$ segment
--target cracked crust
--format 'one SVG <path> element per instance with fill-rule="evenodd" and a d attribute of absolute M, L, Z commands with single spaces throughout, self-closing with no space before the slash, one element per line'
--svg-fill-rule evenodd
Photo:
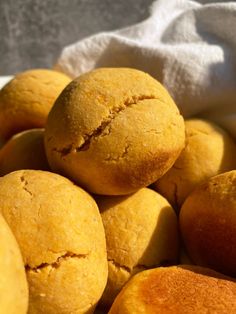
<path fill-rule="evenodd" d="M 158 268 L 145 271 L 136 275 L 127 283 L 118 296 L 110 309 L 109 314 L 127 314 L 131 313 L 144 314 L 155 314 L 160 313 L 167 314 L 184 313 L 189 314 L 208 313 L 223 314 L 234 313 L 236 310 L 236 283 L 234 279 L 225 276 L 210 269 L 194 266 L 174 266 L 172 267 Z"/>
<path fill-rule="evenodd" d="M 22 258 L 19 247 L 10 229 L 5 221 L 0 214 L 0 272 L 1 276 L 0 285 L 0 312 L 8 314 L 26 314 L 28 306 L 28 287 Z"/>
<path fill-rule="evenodd" d="M 83 137 L 83 141 L 79 146 L 75 147 L 74 147 L 72 143 L 70 147 L 65 147 L 59 150 L 55 148 L 54 150 L 59 153 L 61 153 L 62 158 L 63 157 L 70 153 L 84 151 L 88 150 L 90 145 L 90 142 L 101 136 L 107 135 L 110 133 L 111 123 L 114 118 L 121 112 L 125 110 L 128 107 L 133 105 L 137 105 L 140 101 L 144 100 L 153 99 L 158 99 L 153 96 L 147 96 L 141 95 L 143 96 L 133 97 L 130 99 L 125 100 L 123 104 L 119 107 L 111 108 L 109 111 L 108 116 L 103 119 L 98 127 L 90 132 L 89 134 L 84 134 Z"/>
<path fill-rule="evenodd" d="M 87 258 L 89 254 L 75 254 L 71 252 L 66 252 L 66 253 L 60 256 L 53 262 L 49 264 L 50 263 L 43 263 L 34 267 L 33 268 L 26 264 L 25 266 L 25 270 L 28 272 L 34 272 L 38 273 L 39 272 L 43 269 L 47 267 L 53 268 L 57 269 L 56 268 L 60 267 L 61 263 L 71 258 Z"/>
<path fill-rule="evenodd" d="M 97 302 L 100 298 L 101 288 L 101 277 L 103 273 L 94 270 L 95 265 L 98 267 L 99 262 L 90 256 L 86 258 L 68 257 L 60 261 L 59 267 L 53 267 L 50 265 L 43 267 L 38 271 L 31 270 L 27 271 L 27 278 L 29 283 L 31 296 L 31 301 L 29 309 L 29 313 L 47 313 L 51 314 L 58 313 L 77 313 L 81 314 L 86 313 L 93 313 L 95 307 Z M 40 306 L 40 309 L 34 307 L 37 302 Z M 49 298 L 50 302 L 45 302 L 45 298 Z"/>
<path fill-rule="evenodd" d="M 17 74 L 0 92 L 0 138 L 4 140 L 8 139 L 14 134 L 27 129 L 38 128 L 44 127 L 49 112 L 54 102 L 63 89 L 70 83 L 71 79 L 64 74 L 55 71 L 43 69 L 36 69 L 34 70 L 27 71 Z"/>
<path fill-rule="evenodd" d="M 49 116 L 46 128 L 45 145 L 48 159 L 52 169 L 69 177 L 93 193 L 113 195 L 126 194 L 133 192 L 153 182 L 170 168 L 184 146 L 184 125 L 183 120 L 175 104 L 164 87 L 148 75 L 138 70 L 121 68 L 113 69 L 107 68 L 96 70 L 81 76 L 68 85 L 58 99 Z"/>
<path fill-rule="evenodd" d="M 45 313 L 49 314 L 60 313 L 90 313 L 93 309 L 101 296 L 107 280 L 107 262 L 104 230 L 99 212 L 95 202 L 88 194 L 67 179 L 52 173 L 33 170 L 23 170 L 10 173 L 0 179 L 1 212 L 12 229 L 22 251 L 30 292 L 29 313 Z"/>
<path fill-rule="evenodd" d="M 110 305 L 124 284 L 135 274 L 146 269 L 156 267 L 165 264 L 173 264 L 177 262 L 178 250 L 178 230 L 176 214 L 169 204 L 162 196 L 148 188 L 144 188 L 131 195 L 115 197 L 100 196 L 96 198 L 101 214 L 105 230 L 107 246 L 108 264 L 108 282 L 101 301 L 104 305 Z"/>
<path fill-rule="evenodd" d="M 215 175 L 231 170 L 236 169 L 236 146 L 234 141 L 228 133 L 213 123 L 205 120 L 195 119 L 185 121 L 186 129 L 186 146 L 171 169 L 152 186 L 159 192 L 168 199 L 168 200 L 176 210 L 178 213 L 186 197 L 193 191 L 195 187 Z"/>

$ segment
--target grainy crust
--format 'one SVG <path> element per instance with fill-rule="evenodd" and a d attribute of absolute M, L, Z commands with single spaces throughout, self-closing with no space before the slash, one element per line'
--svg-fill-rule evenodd
<path fill-rule="evenodd" d="M 4 145 L 0 151 L 0 174 L 1 176 L 16 170 L 25 169 L 45 170 L 49 170 L 49 166 L 47 160 L 44 147 L 44 129 L 31 129 L 19 133 L 14 136 Z"/>
<path fill-rule="evenodd" d="M 0 214 L 0 272 L 1 276 L 0 283 L 0 312 L 5 314 L 26 314 L 28 307 L 28 285 L 26 279 L 23 262 L 19 247 L 10 229 L 5 221 Z"/>
<path fill-rule="evenodd" d="M 57 100 L 48 118 L 46 129 L 45 143 L 48 160 L 52 169 L 69 177 L 93 193 L 111 195 L 129 194 L 152 183 L 171 167 L 183 148 L 185 136 L 183 119 L 173 101 L 163 86 L 147 74 L 137 70 L 125 68 L 107 69 L 98 69 L 83 75 L 73 81 L 63 92 Z"/>
<path fill-rule="evenodd" d="M 21 248 L 29 284 L 30 297 L 29 302 L 29 314 L 44 313 L 50 314 L 59 313 L 88 313 L 92 312 L 103 292 L 107 279 L 107 261 L 104 228 L 96 203 L 91 196 L 64 177 L 49 172 L 33 170 L 19 170 L 0 178 L 0 198 L 2 199 L 0 208 L 2 213 L 12 230 Z"/>
<path fill-rule="evenodd" d="M 47 116 L 56 99 L 62 91 L 71 80 L 69 77 L 64 74 L 55 71 L 43 69 L 34 69 L 17 74 L 12 80 L 1 89 L 0 94 L 0 138 L 3 140 L 7 140 L 13 135 L 21 131 L 28 129 L 45 127 Z"/>
<path fill-rule="evenodd" d="M 236 169 L 236 144 L 229 134 L 218 126 L 209 121 L 198 119 L 185 120 L 186 132 L 186 146 L 173 166 L 170 170 L 153 185 L 154 189 L 160 192 L 164 196 L 165 196 L 172 205 L 178 212 L 187 196 L 191 193 L 197 185 L 207 180 L 211 177 L 224 172 Z"/>
<path fill-rule="evenodd" d="M 182 206 L 180 213 L 180 227 L 184 242 L 190 257 L 197 264 L 210 267 L 221 272 L 236 277 L 236 213 L 236 170 L 213 177 L 198 187 L 191 193 Z"/>
<path fill-rule="evenodd" d="M 193 314 L 206 313 L 223 314 L 234 313 L 236 310 L 236 282 L 231 278 L 225 276 L 210 269 L 194 266 L 174 266 L 172 267 L 158 268 L 144 271 L 136 275 L 127 283 L 118 296 L 110 309 L 109 314 L 127 314 L 131 313 L 142 314 Z"/>
<path fill-rule="evenodd" d="M 178 253 L 178 224 L 175 212 L 166 200 L 156 192 L 147 188 L 142 188 L 137 192 L 128 196 L 119 196 L 113 197 L 101 196 L 96 198 L 101 214 L 106 236 L 108 260 L 108 268 L 109 272 L 107 285 L 101 300 L 103 304 L 110 305 L 124 284 L 135 274 L 143 270 L 159 266 L 165 264 L 173 264 L 177 263 Z"/>

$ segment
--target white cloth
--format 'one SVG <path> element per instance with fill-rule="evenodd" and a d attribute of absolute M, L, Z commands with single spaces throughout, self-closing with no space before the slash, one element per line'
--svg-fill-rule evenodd
<path fill-rule="evenodd" d="M 14 77 L 12 76 L 0 76 L 0 89 Z"/>
<path fill-rule="evenodd" d="M 229 131 L 236 137 L 236 2 L 217 2 L 200 4 L 196 1 L 182 0 L 158 0 L 153 3 L 150 17 L 141 23 L 116 31 L 97 34 L 64 48 L 58 61 L 58 67 L 64 72 L 75 77 L 96 67 L 131 67 L 140 69 L 147 72 L 164 84 L 174 99 L 184 117 L 200 116 L 216 121 Z"/>

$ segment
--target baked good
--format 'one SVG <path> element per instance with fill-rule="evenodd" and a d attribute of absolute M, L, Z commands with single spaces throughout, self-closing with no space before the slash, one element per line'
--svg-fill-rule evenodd
<path fill-rule="evenodd" d="M 1 214 L 0 217 L 0 282 L 0 313 L 5 314 L 26 314 L 28 306 L 28 287 L 25 272 L 24 266 L 22 258 L 19 247 L 10 229 Z"/>
<path fill-rule="evenodd" d="M 185 135 L 183 119 L 173 101 L 164 87 L 149 75 L 136 69 L 122 68 L 101 68 L 80 76 L 71 82 L 58 98 L 49 115 L 46 127 L 45 138 L 46 151 L 49 163 L 53 171 L 60 173 L 68 177 L 92 193 L 108 195 L 119 195 L 131 193 L 154 182 L 170 168 L 184 147 Z"/>
<path fill-rule="evenodd" d="M 208 313 L 221 314 L 236 313 L 236 282 L 229 277 L 227 277 L 210 269 L 194 266 L 173 266 L 171 267 L 161 267 L 154 269 L 144 271 L 134 276 L 125 286 L 117 297 L 108 314 L 144 314 L 175 314 L 179 313 L 184 314 L 191 314 Z"/>
<path fill-rule="evenodd" d="M 20 246 L 24 261 L 29 285 L 29 314 L 42 313 L 52 314 L 59 313 L 92 313 L 105 288 L 107 277 L 107 261 L 104 229 L 96 203 L 91 196 L 65 178 L 53 173 L 37 170 L 18 170 L 0 178 L 0 195 L 1 201 L 0 210 L 11 228 Z"/>
<path fill-rule="evenodd" d="M 0 140 L 8 140 L 12 135 L 24 130 L 34 128 L 40 128 L 44 127 L 48 114 L 57 97 L 65 87 L 71 80 L 69 77 L 62 73 L 46 69 L 35 69 L 27 71 L 18 74 L 7 84 L 0 90 Z"/>
<path fill-rule="evenodd" d="M 185 245 L 189 255 L 195 264 L 209 267 L 228 275 L 236 277 L 236 189 L 236 170 L 213 177 L 203 184 L 197 187 L 188 197 L 181 208 L 180 215 L 180 228 Z"/>
<path fill-rule="evenodd" d="M 168 202 L 160 195 L 156 192 L 148 188 L 143 188 L 133 194 L 128 196 L 101 196 L 96 198 L 101 214 L 106 236 L 108 264 L 108 280 L 107 285 L 101 300 L 104 305 L 110 305 L 124 284 L 136 273 L 146 269 L 156 267 L 160 265 L 173 264 L 177 263 L 178 255 L 178 226 L 176 214 Z"/>
<path fill-rule="evenodd" d="M 179 258 L 179 264 L 188 265 L 193 265 L 193 263 L 188 255 L 188 253 L 186 251 L 185 247 L 182 245 L 180 245 Z"/>
<path fill-rule="evenodd" d="M 178 211 L 186 198 L 197 185 L 205 181 L 211 177 L 224 172 L 236 169 L 236 144 L 229 134 L 221 128 L 212 122 L 199 119 L 191 119 L 185 121 L 186 131 L 186 146 L 173 166 L 167 173 L 154 184 L 154 189 L 167 198 L 174 208 Z"/>
<path fill-rule="evenodd" d="M 22 169 L 49 170 L 49 166 L 47 160 L 44 147 L 44 129 L 31 129 L 19 133 L 15 135 L 4 145 L 0 151 L 0 175 L 4 175 L 13 171 Z"/>

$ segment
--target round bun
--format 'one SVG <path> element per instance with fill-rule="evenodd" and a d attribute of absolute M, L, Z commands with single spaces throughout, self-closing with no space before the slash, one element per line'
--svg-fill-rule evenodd
<path fill-rule="evenodd" d="M 4 314 L 26 314 L 28 306 L 28 287 L 25 272 L 24 266 L 22 258 L 19 247 L 10 229 L 5 221 L 0 214 L 0 277 L 1 275 L 0 284 L 0 312 Z"/>
<path fill-rule="evenodd" d="M 150 189 L 146 188 L 142 188 L 137 192 L 129 196 L 121 196 L 111 197 L 100 196 L 97 201 L 101 214 L 105 230 L 107 245 L 108 267 L 108 282 L 101 301 L 105 305 L 110 305 L 123 286 L 134 274 L 143 270 L 165 264 L 176 264 L 178 256 L 178 226 L 176 214 L 170 205 L 161 195 Z"/>
<path fill-rule="evenodd" d="M 117 297 L 108 314 L 144 314 L 168 314 L 179 313 L 194 314 L 203 313 L 226 314 L 236 312 L 236 282 L 230 278 L 206 268 L 195 266 L 174 266 L 170 267 L 162 267 L 144 271 L 134 276 L 126 285 Z"/>
<path fill-rule="evenodd" d="M 231 276 L 236 276 L 236 188 L 236 170 L 213 177 L 207 182 L 197 187 L 188 197 L 182 207 L 180 213 L 180 228 L 185 245 L 189 255 L 195 264 L 209 267 Z"/>
<path fill-rule="evenodd" d="M 57 97 L 65 87 L 72 80 L 64 74 L 52 70 L 40 69 L 34 69 L 17 74 L 11 81 L 0 90 L 0 138 L 4 140 L 8 139 L 14 134 L 27 129 L 44 127 L 49 112 Z"/>
<path fill-rule="evenodd" d="M 236 169 L 236 147 L 235 143 L 229 134 L 212 122 L 196 119 L 194 119 L 185 121 L 186 131 L 186 146 L 172 168 L 161 178 L 154 184 L 154 189 L 158 191 L 167 198 L 174 208 L 178 211 L 186 198 L 197 185 L 205 181 L 211 177 L 224 172 Z"/>
<path fill-rule="evenodd" d="M 119 195 L 131 193 L 154 182 L 160 177 L 171 167 L 183 148 L 185 139 L 185 132 L 184 121 L 173 101 L 164 87 L 158 82 L 146 73 L 134 69 L 124 68 L 101 68 L 83 75 L 76 79 L 63 91 L 49 115 L 46 127 L 45 142 L 47 156 L 52 169 L 72 179 L 92 193 L 108 195 Z"/>
<path fill-rule="evenodd" d="M 13 136 L 3 147 L 0 151 L 0 174 L 1 176 L 16 170 L 25 169 L 45 170 L 49 170 L 49 166 L 47 160 L 44 147 L 44 129 L 33 129 L 24 131 Z"/>
<path fill-rule="evenodd" d="M 104 228 L 96 203 L 85 191 L 74 185 L 67 179 L 53 173 L 36 170 L 19 170 L 0 178 L 0 188 L 1 208 L 3 215 L 11 228 L 20 246 L 26 269 L 29 286 L 29 313 L 45 313 L 49 314 L 62 313 L 91 313 L 102 295 L 107 279 L 107 263 Z"/>

